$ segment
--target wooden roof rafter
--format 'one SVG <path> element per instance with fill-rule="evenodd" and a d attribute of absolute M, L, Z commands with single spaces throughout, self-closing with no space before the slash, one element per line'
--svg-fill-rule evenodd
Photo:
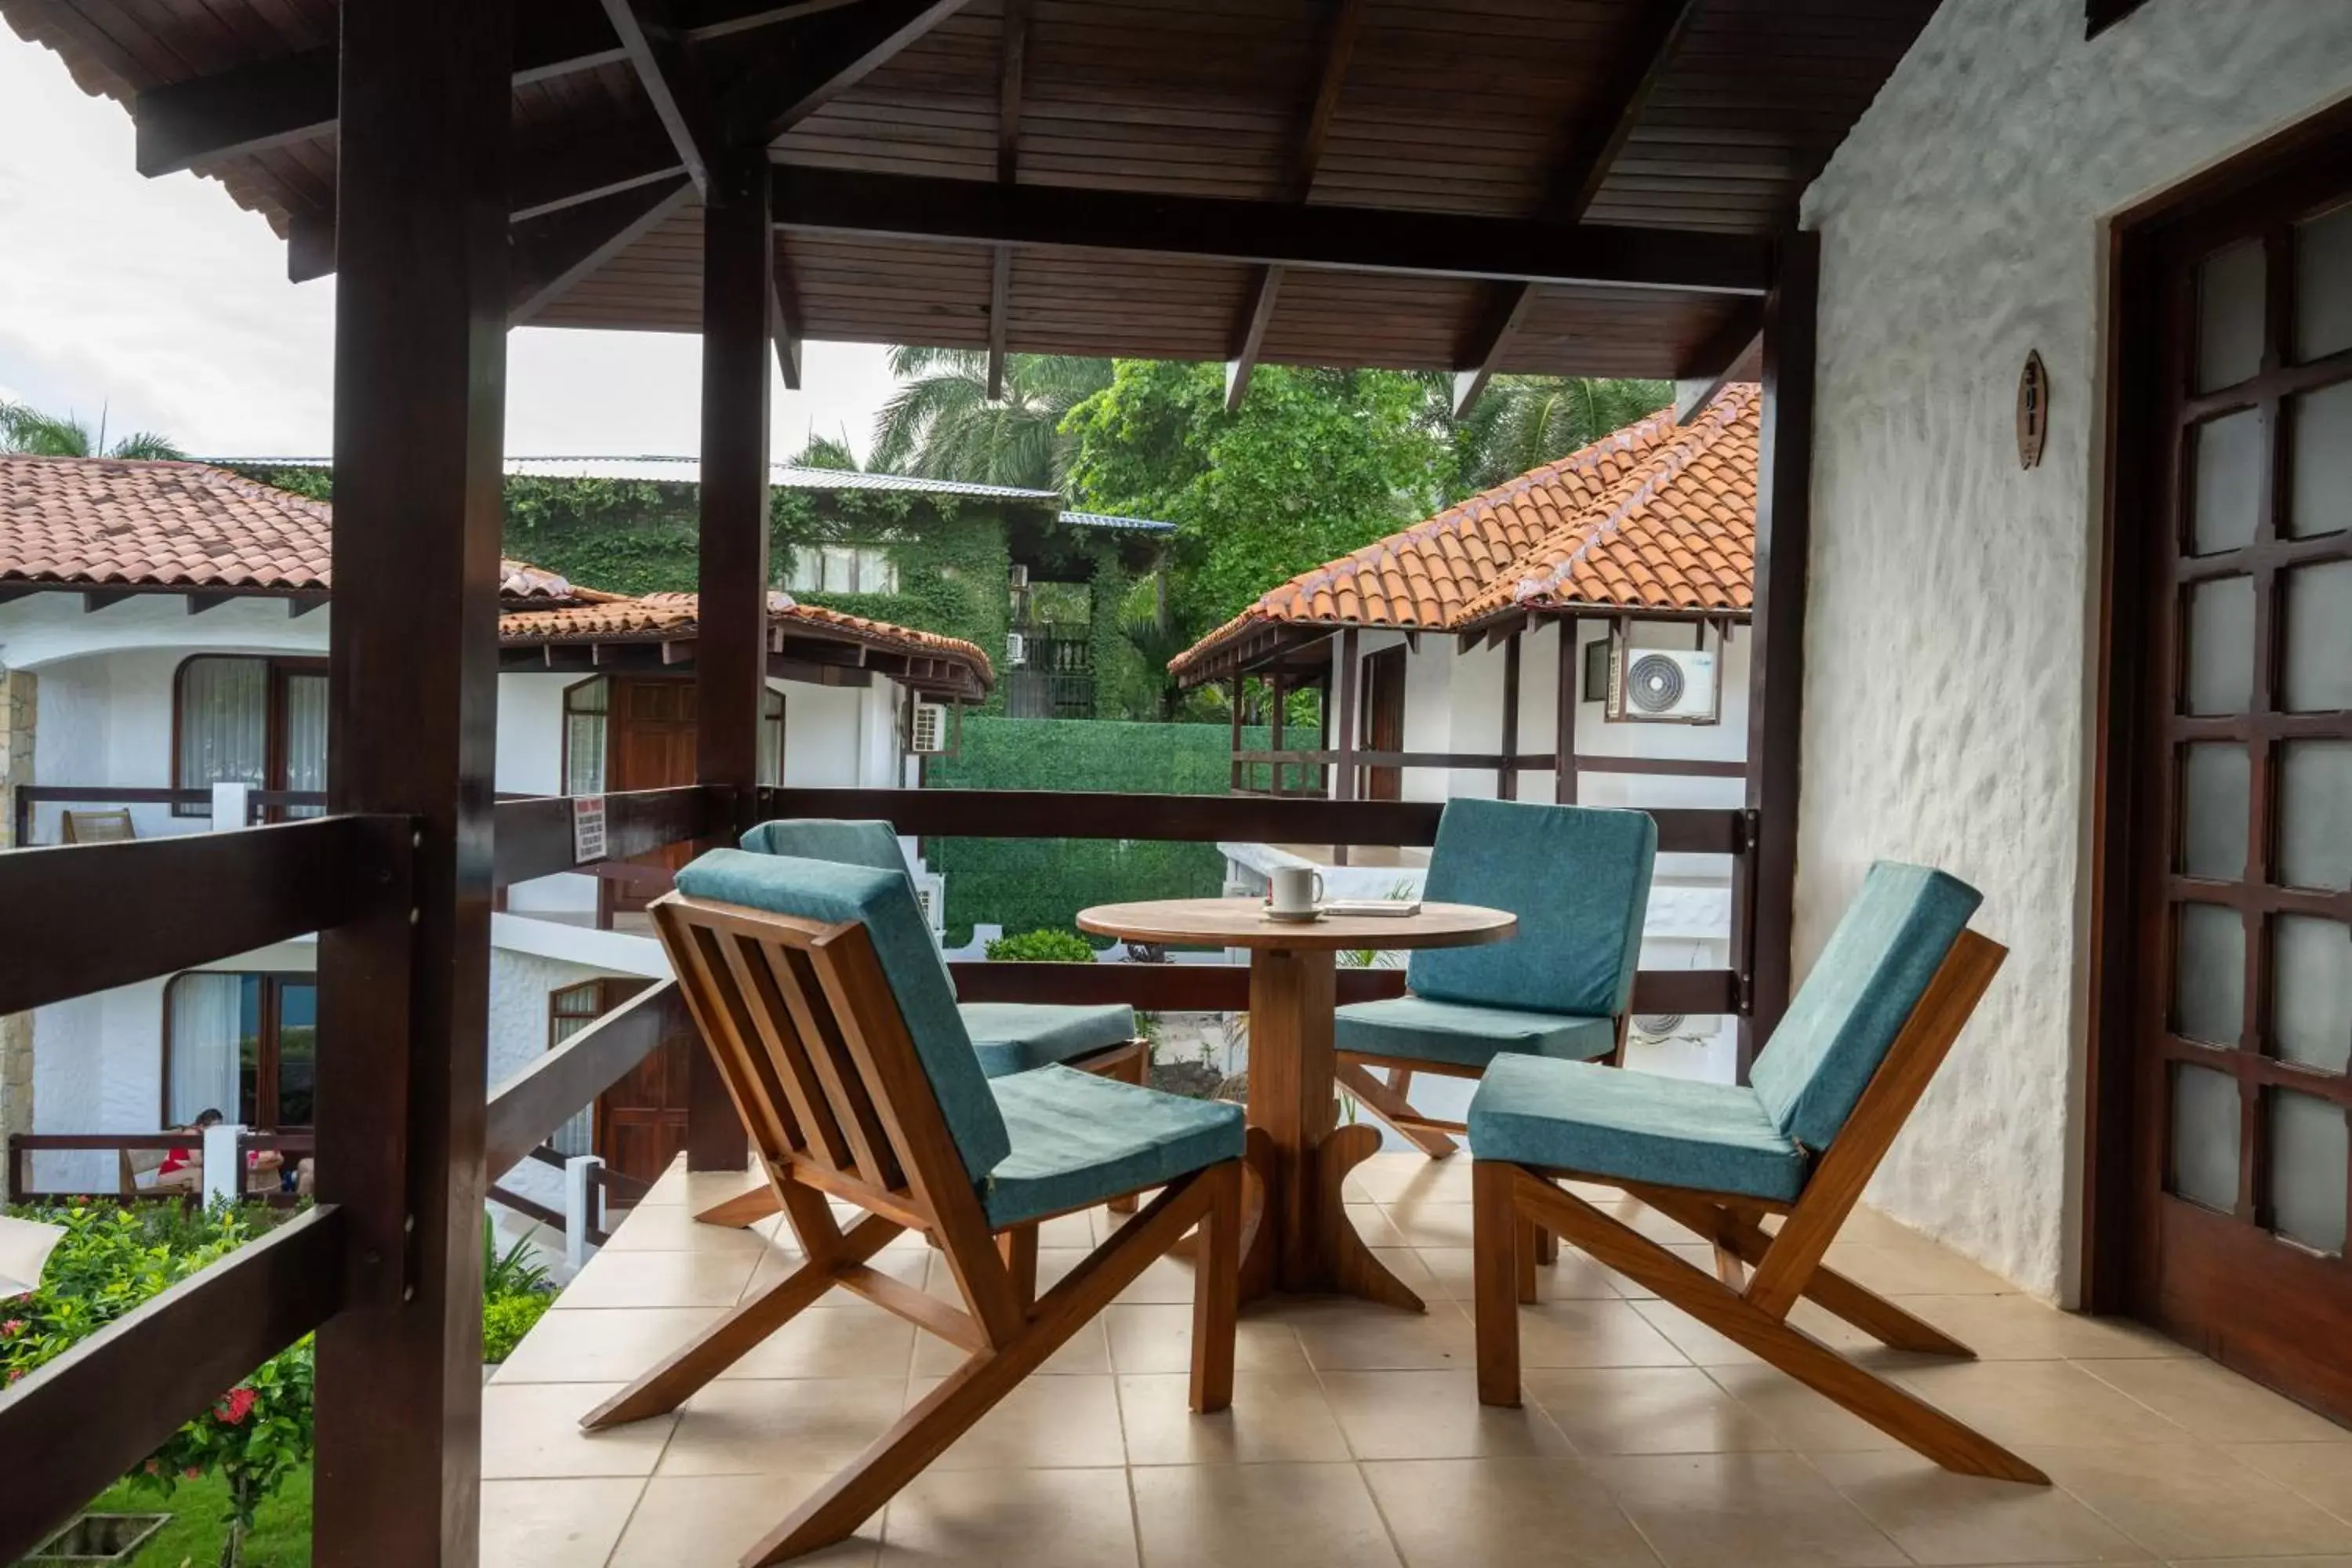
<path fill-rule="evenodd" d="M 997 183 L 1008 186 L 1016 183 L 1019 159 L 1020 128 L 1034 0 L 1003 0 L 998 78 Z M 1003 399 L 1003 373 L 1009 341 L 1012 247 L 999 244 L 992 254 L 985 394 L 991 403 Z"/>

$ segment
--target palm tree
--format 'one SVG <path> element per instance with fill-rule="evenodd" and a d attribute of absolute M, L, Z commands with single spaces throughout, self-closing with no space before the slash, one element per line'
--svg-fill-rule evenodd
<path fill-rule="evenodd" d="M 983 351 L 900 347 L 891 350 L 890 367 L 901 384 L 877 416 L 871 466 L 879 471 L 1045 489 L 1060 489 L 1071 448 L 1058 428 L 1070 407 L 1111 384 L 1111 362 L 1062 355 L 1013 354 L 1005 360 L 1001 399 L 989 400 L 986 385 L 987 355 Z"/>
<path fill-rule="evenodd" d="M 103 410 L 97 433 L 71 415 L 61 416 L 43 413 L 25 404 L 0 399 L 0 451 L 50 457 L 87 458 L 95 456 L 135 459 L 183 459 L 187 455 L 169 439 L 152 432 L 135 432 L 107 447 L 105 440 L 105 417 Z"/>
<path fill-rule="evenodd" d="M 788 460 L 789 466 L 798 468 L 853 471 L 859 471 L 860 465 L 844 430 L 840 437 L 829 437 L 812 433 L 801 449 Z"/>
<path fill-rule="evenodd" d="M 1574 451 L 1670 404 L 1673 395 L 1671 383 L 1657 381 L 1517 375 L 1497 377 L 1479 402 L 1452 426 L 1465 492 L 1486 489 Z"/>

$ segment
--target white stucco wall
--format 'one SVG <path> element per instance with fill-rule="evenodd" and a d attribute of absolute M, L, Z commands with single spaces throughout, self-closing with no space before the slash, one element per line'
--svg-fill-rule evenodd
<path fill-rule="evenodd" d="M 1824 237 L 1796 943 L 1801 973 L 1876 857 L 1945 866 L 1986 892 L 1977 926 L 2011 947 L 2006 968 L 1870 1191 L 1869 1199 L 2041 1294 L 2071 1294 L 2086 982 L 2087 759 L 2092 738 L 2105 219 L 2352 91 L 2352 6 L 2331 0 L 2158 0 L 2087 43 L 2081 0 L 1948 0 L 1805 199 L 1804 222 Z M 2052 375 L 2051 429 L 2042 465 L 2021 473 L 2012 437 L 2014 385 L 2028 350 L 2039 350 Z"/>

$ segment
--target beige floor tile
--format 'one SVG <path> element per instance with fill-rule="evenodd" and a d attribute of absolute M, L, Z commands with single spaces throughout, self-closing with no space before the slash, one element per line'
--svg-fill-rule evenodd
<path fill-rule="evenodd" d="M 638 1208 L 680 1204 L 698 1212 L 766 1183 L 764 1176 L 748 1168 L 740 1173 L 729 1171 L 688 1173 L 680 1155 L 637 1204 Z"/>
<path fill-rule="evenodd" d="M 1468 1203 L 1470 1196 L 1472 1162 L 1459 1155 L 1434 1162 L 1417 1152 L 1399 1152 L 1376 1155 L 1357 1167 L 1348 1175 L 1345 1191 L 1349 1201 L 1372 1200 L 1384 1205 L 1398 1202 L 1446 1200 Z"/>
<path fill-rule="evenodd" d="M 887 1311 L 845 1292 L 826 1297 L 827 1303 L 805 1310 L 758 1344 L 720 1376 L 727 1378 L 790 1378 L 906 1377 L 915 1351 L 916 1329 Z"/>
<path fill-rule="evenodd" d="M 735 1568 L 743 1554 L 784 1520 L 802 1500 L 829 1478 L 824 1474 L 803 1472 L 751 1476 L 656 1477 L 650 1481 L 611 1560 L 611 1568 Z M 879 1549 L 879 1518 L 867 1521 L 858 1534 L 826 1550 L 793 1560 L 796 1568 L 868 1568 Z"/>
<path fill-rule="evenodd" d="M 2352 1521 L 2352 1446 L 2337 1442 L 2231 1444 L 2225 1449 L 2235 1458 L 2289 1489 L 2338 1518 Z"/>
<path fill-rule="evenodd" d="M 1497 1458 L 1367 1463 L 1362 1470 L 1409 1568 L 1521 1568 L 1538 1563 L 1567 1568 L 1656 1568 L 1659 1560 L 1599 1484 L 1574 1460 L 1553 1458 Z"/>
<path fill-rule="evenodd" d="M 1152 1568 L 1239 1568 L 1243 1565 L 1278 1563 L 1281 1568 L 1371 1568 L 1401 1562 L 1361 1474 L 1350 1464 L 1244 1464 L 1155 1467 L 1130 1471 L 1143 1559 Z"/>
<path fill-rule="evenodd" d="M 1677 1307 L 1654 1298 L 1634 1301 L 1637 1312 L 1690 1360 L 1699 1365 L 1764 1365 L 1763 1360 Z M 1801 1300 L 1792 1310 L 1788 1321 L 1832 1349 L 1870 1365 L 1885 1361 L 1890 1354 L 1874 1337 L 1811 1303 Z"/>
<path fill-rule="evenodd" d="M 872 1378 L 719 1381 L 698 1392 L 681 1409 L 676 1432 L 656 1472 L 662 1475 L 828 1474 L 844 1467 L 897 1419 L 904 1402 L 904 1378 Z"/>
<path fill-rule="evenodd" d="M 1902 1448 L 1897 1441 L 1822 1394 L 1776 1369 L 1759 1363 L 1709 1366 L 1707 1374 L 1763 1421 L 1789 1447 L 1808 1455 Z"/>
<path fill-rule="evenodd" d="M 1409 1246 L 1408 1239 L 1380 1205 L 1368 1202 L 1349 1202 L 1345 1205 L 1346 1218 L 1368 1246 L 1376 1248 L 1392 1248 Z"/>
<path fill-rule="evenodd" d="M 1013 1388 L 932 1464 L 934 1468 L 1042 1468 L 1112 1467 L 1125 1463 L 1118 1404 L 1113 1378 L 1104 1374 L 1030 1378 Z M 908 1387 L 908 1403 L 910 1407 L 936 1387 L 935 1381 L 918 1377 Z"/>
<path fill-rule="evenodd" d="M 640 1477 L 559 1479 L 485 1480 L 481 1487 L 480 1562 L 494 1568 L 603 1568 L 646 1484 Z"/>
<path fill-rule="evenodd" d="M 1529 1369 L 1523 1373 L 1523 1396 L 1542 1407 L 1583 1456 L 1710 1453 L 1782 1448 L 1785 1443 L 1756 1411 L 1739 1402 L 1699 1368 L 1666 1367 Z"/>
<path fill-rule="evenodd" d="M 1703 1237 L 1684 1225 L 1635 1198 L 1616 1194 L 1597 1203 L 1595 1206 L 1646 1237 L 1671 1245 L 1689 1245 L 1703 1241 Z"/>
<path fill-rule="evenodd" d="M 2219 1443 L 2304 1442 L 2352 1442 L 2351 1432 L 2212 1362 L 2195 1357 L 2188 1360 L 2087 1361 L 2078 1363 L 2084 1370 L 2207 1441 Z"/>
<path fill-rule="evenodd" d="M 1105 1330 L 1099 1320 L 1087 1321 L 1031 1375 L 1108 1374 L 1112 1371 Z M 935 1378 L 950 1374 L 970 1353 L 952 1342 L 923 1331 L 915 1332 L 913 1370 L 915 1376 Z"/>
<path fill-rule="evenodd" d="M 1802 1460 L 1786 1453 L 1660 1455 L 1594 1460 L 1590 1468 L 1670 1568 L 1875 1568 L 1906 1563 L 1906 1554 Z"/>
<path fill-rule="evenodd" d="M 1467 1247 L 1474 1246 L 1473 1206 L 1465 1194 L 1461 1200 L 1411 1198 L 1383 1205 L 1391 1224 L 1413 1247 Z"/>
<path fill-rule="evenodd" d="M 493 1386 L 522 1383 L 632 1382 L 726 1313 L 721 1309 L 693 1308 L 551 1311 L 545 1314 L 493 1376 Z"/>
<path fill-rule="evenodd" d="M 1040 1248 L 1090 1250 L 1100 1239 L 1096 1231 L 1094 1217 L 1097 1211 L 1089 1210 L 1073 1214 L 1056 1215 L 1041 1222 L 1039 1227 Z"/>
<path fill-rule="evenodd" d="M 1121 1374 L 1188 1372 L 1191 1364 L 1192 1309 L 1187 1304 L 1113 1303 L 1098 1320 L 1108 1337 L 1111 1369 Z M 1309 1364 L 1290 1323 L 1261 1316 L 1244 1316 L 1236 1325 L 1235 1361 L 1237 1371 L 1246 1374 L 1308 1372 Z"/>
<path fill-rule="evenodd" d="M 2055 1562 L 2146 1562 L 2149 1558 L 2143 1549 L 2062 1489 L 1952 1474 L 1910 1451 L 1817 1455 L 1814 1466 L 1861 1511 L 1922 1564 L 2046 1563 Z"/>
<path fill-rule="evenodd" d="M 1982 1359 L 2116 1358 L 2127 1359 L 2192 1357 L 2196 1352 L 2145 1325 L 2121 1319 L 2100 1318 L 2063 1310 L 2029 1295 L 1906 1296 L 1899 1305 L 1969 1346 Z"/>
<path fill-rule="evenodd" d="M 2352 1555 L 2330 1554 L 2326 1555 L 2299 1555 L 2282 1557 L 2177 1560 L 2169 1568 L 2352 1568 Z"/>
<path fill-rule="evenodd" d="M 2054 1481 L 2149 1551 L 2168 1560 L 2352 1552 L 2352 1529 L 2214 1447 L 2158 1443 L 2122 1448 L 2025 1449 L 2022 1456 L 2046 1471 Z"/>
<path fill-rule="evenodd" d="M 1519 1308 L 1517 1315 L 1522 1364 L 1528 1367 L 1687 1366 L 1689 1358 L 1637 1310 L 1641 1304 L 1621 1300 L 1564 1300 Z"/>
<path fill-rule="evenodd" d="M 1618 1299 L 1622 1294 L 1614 1282 L 1616 1277 L 1603 1266 L 1572 1247 L 1561 1247 L 1558 1263 L 1538 1268 L 1538 1296 L 1540 1300 Z M 1467 1301 L 1475 1295 L 1472 1247 L 1417 1247 L 1417 1256 L 1437 1282 L 1439 1290 L 1450 1299 Z"/>
<path fill-rule="evenodd" d="M 914 1248 L 898 1247 L 895 1243 L 869 1259 L 868 1266 L 918 1289 L 923 1288 L 930 1268 L 932 1251 L 918 1238 Z M 742 1291 L 741 1300 L 753 1300 L 799 1268 L 803 1259 L 798 1253 L 777 1247 L 762 1257 Z M 835 1302 L 852 1299 L 846 1291 L 838 1291 L 824 1300 Z"/>
<path fill-rule="evenodd" d="M 2017 1288 L 2012 1282 L 1921 1237 L 1897 1245 L 1860 1245 L 1841 1240 L 1831 1247 L 1824 1260 L 1832 1268 L 1883 1296 L 1919 1295 L 2013 1294 Z"/>
<path fill-rule="evenodd" d="M 953 1266 L 944 1252 L 929 1251 L 928 1275 L 919 1281 L 929 1294 L 961 1308 L 967 1304 L 955 1278 Z M 1038 1256 L 1038 1289 L 1041 1294 L 1066 1275 L 1089 1254 L 1087 1248 L 1047 1248 L 1041 1246 Z M 1189 1300 L 1189 1275 L 1185 1300 Z"/>
<path fill-rule="evenodd" d="M 953 1563 L 959 1568 L 1115 1568 L 1138 1562 L 1132 1510 L 1125 1470 L 1116 1468 L 961 1472 L 934 1468 L 917 1478 L 893 1501 L 885 1514 L 882 1564 Z"/>
<path fill-rule="evenodd" d="M 1533 1404 L 1516 1409 L 1484 1406 L 1477 1400 L 1475 1372 L 1464 1371 L 1328 1372 L 1322 1374 L 1326 1395 L 1356 1458 L 1362 1460 L 1519 1457 L 1571 1452 L 1558 1428 Z"/>
<path fill-rule="evenodd" d="M 740 1250 L 719 1250 L 609 1252 L 595 1258 L 557 1298 L 554 1310 L 625 1308 L 733 1306 L 740 1297 L 763 1255 Z"/>
<path fill-rule="evenodd" d="M 1837 1232 L 1836 1240 L 1852 1245 L 1880 1246 L 1936 1245 L 1922 1234 L 1878 1210 L 1858 1205 L 1849 1215 Z M 1777 1222 L 1768 1227 L 1777 1228 Z"/>
<path fill-rule="evenodd" d="M 604 1432 L 585 1433 L 578 1426 L 581 1417 L 623 1385 L 571 1384 L 492 1384 L 482 1389 L 483 1475 L 486 1479 L 646 1476 L 653 1471 L 671 1436 L 676 1416 L 656 1416 Z"/>
<path fill-rule="evenodd" d="M 1714 1257 L 1712 1247 L 1704 1244 L 1666 1244 L 1666 1249 L 1712 1277 L 1714 1270 Z M 1656 1293 L 1638 1282 L 1621 1275 L 1612 1275 L 1612 1282 L 1622 1296 L 1634 1300 L 1655 1299 Z"/>
<path fill-rule="evenodd" d="M 1328 1462 L 1349 1459 L 1349 1449 L 1317 1377 L 1310 1373 L 1249 1373 L 1237 1377 L 1230 1409 L 1203 1416 L 1188 1409 L 1189 1376 L 1177 1373 L 1119 1376 L 1117 1384 L 1129 1462 L 1137 1466 L 1220 1463 Z"/>
<path fill-rule="evenodd" d="M 1191 1303 L 1194 1291 L 1194 1272 L 1190 1261 L 1163 1256 L 1152 1261 L 1116 1300 L 1129 1303 L 1160 1304 Z M 1047 1283 L 1043 1252 L 1041 1248 L 1041 1289 Z"/>
<path fill-rule="evenodd" d="M 1468 1317 L 1452 1301 L 1433 1301 L 1426 1313 L 1409 1313 L 1351 1300 L 1321 1300 L 1291 1303 L 1281 1309 L 1281 1319 L 1293 1324 L 1310 1363 L 1318 1371 L 1363 1370 L 1437 1370 L 1475 1367 L 1475 1338 Z"/>
<path fill-rule="evenodd" d="M 602 1252 L 698 1250 L 719 1253 L 740 1250 L 756 1255 L 776 1241 L 783 1220 L 781 1214 L 772 1215 L 750 1226 L 736 1228 L 702 1225 L 694 1221 L 695 1211 L 683 1205 L 657 1205 L 635 1209 L 614 1230 Z"/>
<path fill-rule="evenodd" d="M 2096 1447 L 2189 1442 L 2189 1434 L 2072 1363 L 2043 1361 L 1948 1363 L 1908 1368 L 1891 1373 L 1890 1380 L 2005 1446 Z"/>

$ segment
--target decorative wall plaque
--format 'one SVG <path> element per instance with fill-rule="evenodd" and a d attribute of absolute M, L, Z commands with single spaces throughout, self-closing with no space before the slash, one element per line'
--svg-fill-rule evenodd
<path fill-rule="evenodd" d="M 2049 384 L 2046 369 L 2036 350 L 2027 357 L 2019 380 L 2016 399 L 2016 433 L 2021 469 L 2032 469 L 2039 465 L 2043 453 L 2048 424 Z"/>

